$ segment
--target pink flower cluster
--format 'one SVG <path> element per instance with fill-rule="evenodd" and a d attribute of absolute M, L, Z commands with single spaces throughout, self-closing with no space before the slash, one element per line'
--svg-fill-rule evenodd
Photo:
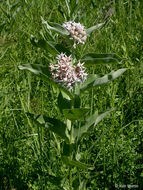
<path fill-rule="evenodd" d="M 63 23 L 63 25 L 62 25 L 70 34 L 70 38 L 76 40 L 79 45 L 79 43 L 83 44 L 85 43 L 87 36 L 86 37 L 86 32 L 84 28 L 84 26 L 79 23 L 74 22 L 71 21 Z"/>
<path fill-rule="evenodd" d="M 67 88 L 72 89 L 76 82 L 80 82 L 81 83 L 86 79 L 87 75 L 87 73 L 85 71 L 85 67 L 83 65 L 84 63 L 77 62 L 79 63 L 75 66 L 72 63 L 73 59 L 72 61 L 71 56 L 68 56 L 63 53 L 61 53 L 61 54 L 57 56 L 58 63 L 56 64 L 50 64 L 50 70 L 52 74 L 52 78 L 57 82 L 62 84 L 67 87 Z"/>

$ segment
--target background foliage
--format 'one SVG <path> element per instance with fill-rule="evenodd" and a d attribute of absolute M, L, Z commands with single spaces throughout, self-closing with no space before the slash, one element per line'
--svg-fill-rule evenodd
<path fill-rule="evenodd" d="M 91 106 L 92 112 L 97 109 L 101 111 L 105 110 L 109 108 L 116 107 L 116 111 L 112 112 L 111 116 L 99 124 L 89 138 L 83 139 L 79 157 L 81 161 L 95 166 L 95 169 L 91 171 L 82 171 L 82 175 L 78 170 L 73 171 L 75 176 L 75 190 L 78 183 L 76 177 L 79 179 L 81 184 L 86 183 L 86 189 L 114 189 L 116 184 L 138 184 L 141 190 L 143 186 L 142 144 L 143 126 L 143 56 L 142 52 L 143 48 L 142 44 L 143 20 L 142 15 L 143 2 L 140 0 L 117 0 L 109 1 L 79 0 L 76 7 L 77 15 L 76 21 L 80 22 L 87 28 L 103 21 L 107 20 L 106 26 L 91 35 L 84 47 L 79 47 L 79 53 L 84 52 L 108 53 L 113 52 L 127 59 L 120 64 L 96 65 L 96 67 L 89 70 L 90 73 L 108 73 L 112 70 L 116 70 L 123 67 L 129 68 L 123 76 L 109 84 L 96 88 L 82 97 L 82 105 L 87 107 Z M 58 148 L 55 143 L 53 135 L 45 128 L 38 128 L 28 117 L 26 112 L 31 111 L 37 114 L 46 114 L 51 117 L 60 118 L 59 111 L 56 106 L 57 104 L 57 94 L 51 87 L 30 73 L 19 71 L 18 66 L 22 64 L 30 63 L 47 64 L 47 52 L 32 45 L 30 39 L 32 34 L 37 39 L 41 39 L 41 16 L 46 20 L 62 24 L 69 16 L 67 13 L 67 5 L 64 0 L 59 1 L 43 0 L 8 0 L 4 1 L 0 0 L 0 4 L 0 103 L 0 189 L 28 189 L 32 190 L 47 189 L 56 189 L 61 179 L 57 176 L 63 176 L 66 169 L 61 167 L 61 161 L 57 152 Z"/>

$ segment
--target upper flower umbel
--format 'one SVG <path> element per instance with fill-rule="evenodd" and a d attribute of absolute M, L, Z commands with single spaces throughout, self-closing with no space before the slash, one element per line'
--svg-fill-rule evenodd
<path fill-rule="evenodd" d="M 61 53 L 61 54 L 57 56 L 58 63 L 56 64 L 50 64 L 50 69 L 52 74 L 52 78 L 57 82 L 62 84 L 66 86 L 67 88 L 72 89 L 76 82 L 80 82 L 82 83 L 86 78 L 87 77 L 87 73 L 85 71 L 85 67 L 83 66 L 83 62 L 81 65 L 80 61 L 76 66 L 73 66 L 71 56 L 67 56 L 63 53 Z"/>
<path fill-rule="evenodd" d="M 74 22 L 71 21 L 63 23 L 63 27 L 71 34 L 69 34 L 71 39 L 74 39 L 79 45 L 79 43 L 84 44 L 86 40 L 87 36 L 86 37 L 86 32 L 84 28 L 84 26 L 79 23 Z"/>

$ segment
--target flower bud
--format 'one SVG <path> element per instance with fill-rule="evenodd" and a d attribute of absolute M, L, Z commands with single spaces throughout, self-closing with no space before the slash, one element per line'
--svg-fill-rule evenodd
<path fill-rule="evenodd" d="M 72 39 L 76 40 L 77 44 L 82 43 L 83 45 L 86 39 L 86 32 L 84 28 L 84 26 L 79 23 L 74 22 L 70 21 L 68 22 L 63 23 L 63 27 L 70 33 L 69 35 L 71 40 Z"/>

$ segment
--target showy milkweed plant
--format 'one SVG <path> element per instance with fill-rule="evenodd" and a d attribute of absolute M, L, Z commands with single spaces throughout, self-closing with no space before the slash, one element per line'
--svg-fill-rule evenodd
<path fill-rule="evenodd" d="M 62 24 L 48 22 L 41 18 L 42 22 L 43 30 L 41 33 L 43 39 L 37 40 L 32 36 L 31 39 L 31 43 L 36 46 L 45 49 L 47 53 L 48 65 L 32 64 L 27 64 L 19 66 L 20 69 L 30 71 L 55 88 L 58 89 L 57 104 L 61 115 L 62 121 L 58 119 L 43 115 L 37 115 L 30 113 L 29 115 L 37 124 L 37 125 L 46 127 L 53 133 L 55 137 L 58 136 L 61 140 L 57 146 L 60 147 L 60 157 L 63 163 L 69 169 L 67 170 L 69 177 L 66 183 L 66 178 L 62 180 L 58 188 L 68 189 L 73 190 L 73 182 L 77 176 L 72 174 L 74 166 L 75 167 L 88 170 L 92 170 L 95 166 L 88 165 L 77 160 L 77 155 L 82 139 L 90 134 L 98 123 L 107 116 L 114 110 L 112 109 L 99 114 L 97 109 L 94 113 L 90 113 L 90 108 L 81 107 L 81 95 L 93 88 L 111 81 L 117 78 L 126 71 L 126 67 L 109 73 L 105 75 L 93 74 L 90 73 L 88 68 L 97 64 L 108 63 L 118 63 L 123 60 L 115 54 L 98 54 L 93 52 L 79 56 L 76 53 L 78 46 L 84 46 L 90 34 L 105 24 L 103 23 L 99 24 L 86 29 L 81 23 L 77 23 L 73 21 L 65 22 Z"/>

